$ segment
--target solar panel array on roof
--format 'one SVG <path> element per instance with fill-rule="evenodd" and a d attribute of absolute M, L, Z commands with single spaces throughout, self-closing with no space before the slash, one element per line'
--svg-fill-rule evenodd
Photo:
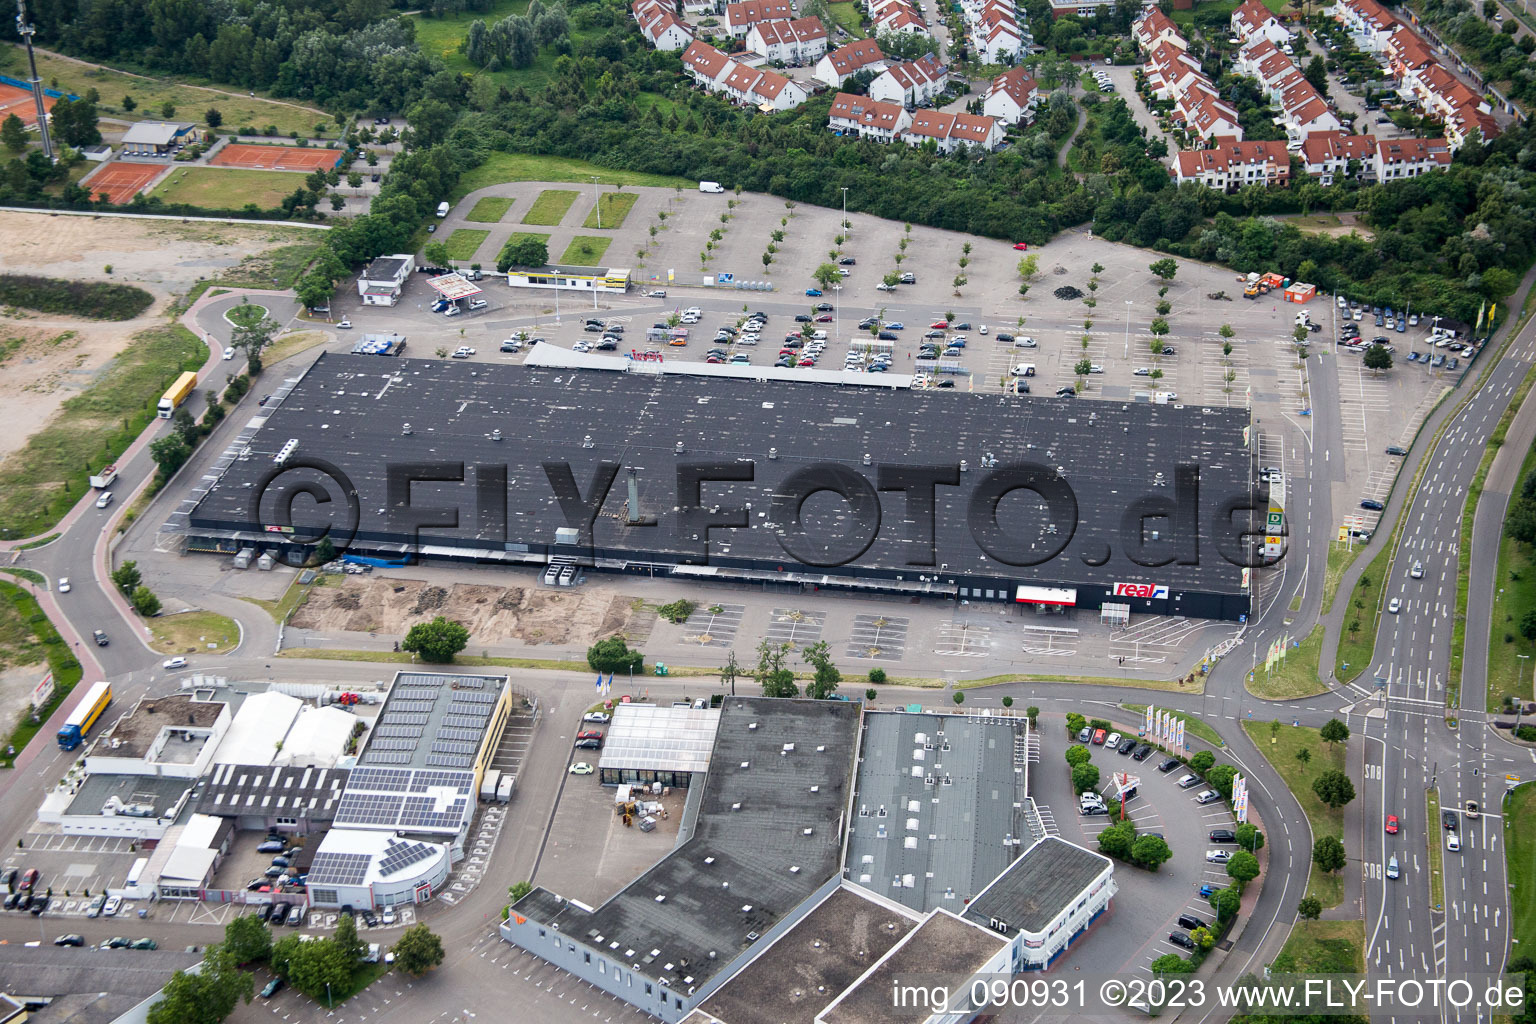
<path fill-rule="evenodd" d="M 464 816 L 467 799 L 461 796 L 441 805 L 431 797 L 410 796 L 405 798 L 399 821 L 400 827 L 439 830 L 456 829 Z"/>
<path fill-rule="evenodd" d="M 433 847 L 420 843 L 391 840 L 386 844 L 387 852 L 378 865 L 380 876 L 388 877 L 409 866 L 433 855 L 436 851 Z"/>
<path fill-rule="evenodd" d="M 393 825 L 399 818 L 404 799 L 403 795 L 348 791 L 344 793 L 335 817 L 335 824 Z"/>
<path fill-rule="evenodd" d="M 337 853 L 321 851 L 316 853 L 310 868 L 308 880 L 310 885 L 348 885 L 355 886 L 363 884 L 366 878 L 370 857 L 365 854 Z"/>

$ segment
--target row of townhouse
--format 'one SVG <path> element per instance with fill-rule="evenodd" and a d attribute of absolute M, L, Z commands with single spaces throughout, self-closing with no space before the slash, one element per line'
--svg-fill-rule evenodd
<path fill-rule="evenodd" d="M 793 20 L 773 20 L 754 23 L 746 34 L 746 48 L 770 61 L 779 61 L 792 66 L 808 65 L 822 58 L 827 52 L 828 36 L 824 25 L 819 18 L 811 16 Z"/>
<path fill-rule="evenodd" d="M 994 78 L 989 87 L 983 105 L 983 113 L 1004 123 L 1017 125 L 1028 124 L 1034 121 L 1039 95 L 1036 80 L 1023 68 L 1018 66 Z"/>
<path fill-rule="evenodd" d="M 1313 132 L 1341 130 L 1343 126 L 1326 100 L 1296 66 L 1292 60 L 1271 39 L 1257 33 L 1239 52 L 1233 68 L 1237 72 L 1257 80 L 1265 96 L 1281 110 L 1285 129 L 1293 147 L 1298 146 L 1305 137 Z"/>
<path fill-rule="evenodd" d="M 1073 15 L 1083 18 L 1094 18 L 1100 10 L 1113 10 L 1116 0 L 1051 0 L 1051 5 L 1053 20 L 1068 15 Z M 1179 3 L 1184 3 L 1183 9 L 1188 9 L 1193 5 L 1189 0 L 1175 0 L 1175 8 L 1179 10 Z"/>
<path fill-rule="evenodd" d="M 899 141 L 915 146 L 932 141 L 940 153 L 949 153 L 961 145 L 994 150 L 1004 143 L 1003 123 L 992 117 L 927 110 L 911 111 L 901 105 L 840 92 L 835 97 L 829 113 L 829 125 L 834 131 L 884 143 Z"/>
<path fill-rule="evenodd" d="M 1342 131 L 1312 133 L 1303 142 L 1300 157 L 1305 171 L 1326 185 L 1341 181 L 1352 174 L 1363 180 L 1389 181 L 1413 177 L 1448 166 L 1451 160 L 1451 147 L 1446 139 L 1381 139 L 1368 135 L 1349 135 Z"/>
<path fill-rule="evenodd" d="M 921 15 L 921 7 L 913 0 L 867 0 L 867 10 L 872 22 L 875 33 L 929 34 L 929 29 Z"/>
<path fill-rule="evenodd" d="M 723 24 L 727 34 L 736 39 L 745 39 L 748 32 L 753 26 L 763 22 L 794 20 L 796 12 L 790 0 L 740 0 L 740 2 L 726 4 Z"/>
<path fill-rule="evenodd" d="M 869 38 L 851 42 L 823 56 L 814 67 L 813 76 L 833 89 L 840 89 L 847 80 L 857 74 L 867 71 L 878 73 L 883 71 L 890 65 L 874 38 Z"/>
<path fill-rule="evenodd" d="M 1417 105 L 1425 115 L 1439 119 L 1443 123 L 1446 139 L 1453 151 L 1473 139 L 1492 139 L 1501 133 L 1490 104 L 1438 62 L 1422 39 L 1374 0 L 1338 0 L 1327 12 L 1349 32 L 1357 48 L 1383 56 L 1398 81 L 1398 94 Z"/>
<path fill-rule="evenodd" d="M 693 39 L 692 30 L 676 16 L 675 10 L 669 0 L 635 0 L 631 7 L 632 13 L 641 32 L 656 50 L 675 51 L 685 49 Z"/>
<path fill-rule="evenodd" d="M 980 62 L 991 64 L 1010 64 L 1026 52 L 1033 38 L 1021 21 L 1014 0 L 962 0 L 962 12 L 972 50 Z"/>
<path fill-rule="evenodd" d="M 802 87 L 788 78 L 769 69 L 755 67 L 732 59 L 724 53 L 702 41 L 694 40 L 681 55 L 685 71 L 693 81 L 709 91 L 720 93 L 739 105 L 750 106 L 766 112 L 789 110 L 805 102 L 807 96 Z"/>
<path fill-rule="evenodd" d="M 1231 26 L 1235 38 L 1245 45 L 1260 39 L 1266 39 L 1277 47 L 1285 46 L 1290 43 L 1290 33 L 1273 13 L 1259 0 L 1245 0 L 1231 15 Z"/>
<path fill-rule="evenodd" d="M 948 79 L 948 70 L 930 53 L 915 61 L 898 63 L 890 66 L 871 81 L 868 92 L 871 98 L 884 102 L 902 105 L 910 109 L 930 103 L 943 91 Z"/>
<path fill-rule="evenodd" d="M 1341 131 L 1317 131 L 1304 138 L 1298 158 L 1304 171 L 1327 186 L 1352 175 L 1361 180 L 1384 182 L 1414 177 L 1449 165 L 1452 155 L 1445 139 L 1380 139 L 1367 135 L 1349 135 Z M 1284 187 L 1291 181 L 1291 151 L 1280 141 L 1241 141 L 1230 137 L 1216 138 L 1211 148 L 1175 153 L 1170 172 L 1178 184 L 1192 182 L 1231 193 L 1249 185 Z"/>
<path fill-rule="evenodd" d="M 1202 71 L 1199 60 L 1189 53 L 1187 42 L 1170 19 L 1155 7 L 1133 25 L 1132 36 L 1144 52 L 1143 74 L 1153 95 L 1175 103 L 1172 118 L 1193 135 L 1206 142 L 1219 137 L 1243 138 L 1238 112 L 1222 98 L 1216 87 Z"/>

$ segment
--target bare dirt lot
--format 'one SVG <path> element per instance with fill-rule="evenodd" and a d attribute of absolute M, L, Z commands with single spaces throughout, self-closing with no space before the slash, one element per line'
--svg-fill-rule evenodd
<path fill-rule="evenodd" d="M 6 410 L 8 428 L 0 437 L 0 460 L 18 449 L 52 417 L 63 401 L 84 390 L 138 331 L 163 323 L 165 310 L 172 296 L 187 293 L 200 279 L 213 277 L 297 240 L 293 229 L 65 216 L 0 212 L 0 234 L 7 242 L 0 254 L 0 271 L 81 280 L 105 280 L 141 286 L 159 300 L 143 315 L 130 321 L 104 322 L 37 314 L 11 308 L 0 310 L 0 404 Z"/>
<path fill-rule="evenodd" d="M 588 644 L 617 632 L 632 636 L 648 628 L 656 612 L 637 598 L 593 588 L 544 589 L 457 583 L 446 587 L 408 578 L 363 578 L 354 576 L 330 579 L 326 586 L 315 587 L 291 621 L 293 627 L 320 631 L 337 630 L 403 635 L 414 623 L 440 615 L 467 626 L 474 642 L 498 642 L 513 638 L 527 644 Z"/>

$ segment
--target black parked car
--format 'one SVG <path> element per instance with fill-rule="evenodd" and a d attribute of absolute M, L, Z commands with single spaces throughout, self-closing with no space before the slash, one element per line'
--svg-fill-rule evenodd
<path fill-rule="evenodd" d="M 1209 841 L 1215 843 L 1233 844 L 1237 841 L 1234 830 L 1224 829 L 1216 829 L 1209 832 Z"/>
<path fill-rule="evenodd" d="M 1191 931 L 1197 928 L 1208 927 L 1207 923 L 1198 917 L 1191 914 L 1184 914 L 1179 917 L 1177 922 L 1180 927 Z"/>
<path fill-rule="evenodd" d="M 1180 766 L 1182 762 L 1177 758 L 1170 757 L 1159 764 L 1158 771 L 1162 773 L 1167 773 Z"/>
<path fill-rule="evenodd" d="M 1172 932 L 1168 937 L 1168 941 L 1183 948 L 1191 950 L 1195 949 L 1195 944 L 1188 934 L 1181 932 Z"/>
<path fill-rule="evenodd" d="M 1152 748 L 1150 744 L 1142 744 L 1133 752 L 1133 759 L 1137 761 L 1143 761 L 1151 754 Z"/>
<path fill-rule="evenodd" d="M 1122 740 L 1116 751 L 1122 756 L 1131 753 L 1137 746 L 1137 740 L 1133 738 L 1127 738 Z"/>

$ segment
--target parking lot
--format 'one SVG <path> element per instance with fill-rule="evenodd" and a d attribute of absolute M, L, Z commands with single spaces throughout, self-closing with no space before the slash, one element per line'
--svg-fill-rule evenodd
<path fill-rule="evenodd" d="M 1117 861 L 1115 877 L 1119 890 L 1112 907 L 1113 920 L 1090 931 L 1073 954 L 1078 962 L 1094 962 L 1105 972 L 1148 971 L 1154 959 L 1170 952 L 1187 956 L 1188 951 L 1167 940 L 1170 934 L 1188 932 L 1177 924 L 1180 915 L 1191 915 L 1208 924 L 1214 922 L 1215 913 L 1200 887 L 1223 888 L 1230 883 L 1223 864 L 1206 861 L 1209 849 L 1236 850 L 1234 845 L 1208 841 L 1213 829 L 1233 829 L 1236 823 L 1226 803 L 1220 800 L 1201 806 L 1195 797 L 1205 789 L 1204 783 L 1182 790 L 1176 782 L 1189 771 L 1183 765 L 1166 773 L 1158 771 L 1166 756 L 1154 750 L 1143 762 L 1120 755 L 1107 745 L 1089 747 L 1101 773 L 1100 790 L 1107 800 L 1115 795 L 1111 774 L 1124 771 L 1136 777 L 1138 794 L 1126 803 L 1126 817 L 1135 823 L 1138 834 L 1161 834 L 1175 855 L 1154 873 Z M 1097 850 L 1097 834 L 1120 819 L 1101 814 L 1081 815 L 1063 753 L 1069 744 L 1058 717 L 1041 716 L 1040 765 L 1030 774 L 1031 791 L 1048 829 L 1070 841 Z M 1135 728 L 1121 728 L 1122 736 L 1136 737 Z"/>

